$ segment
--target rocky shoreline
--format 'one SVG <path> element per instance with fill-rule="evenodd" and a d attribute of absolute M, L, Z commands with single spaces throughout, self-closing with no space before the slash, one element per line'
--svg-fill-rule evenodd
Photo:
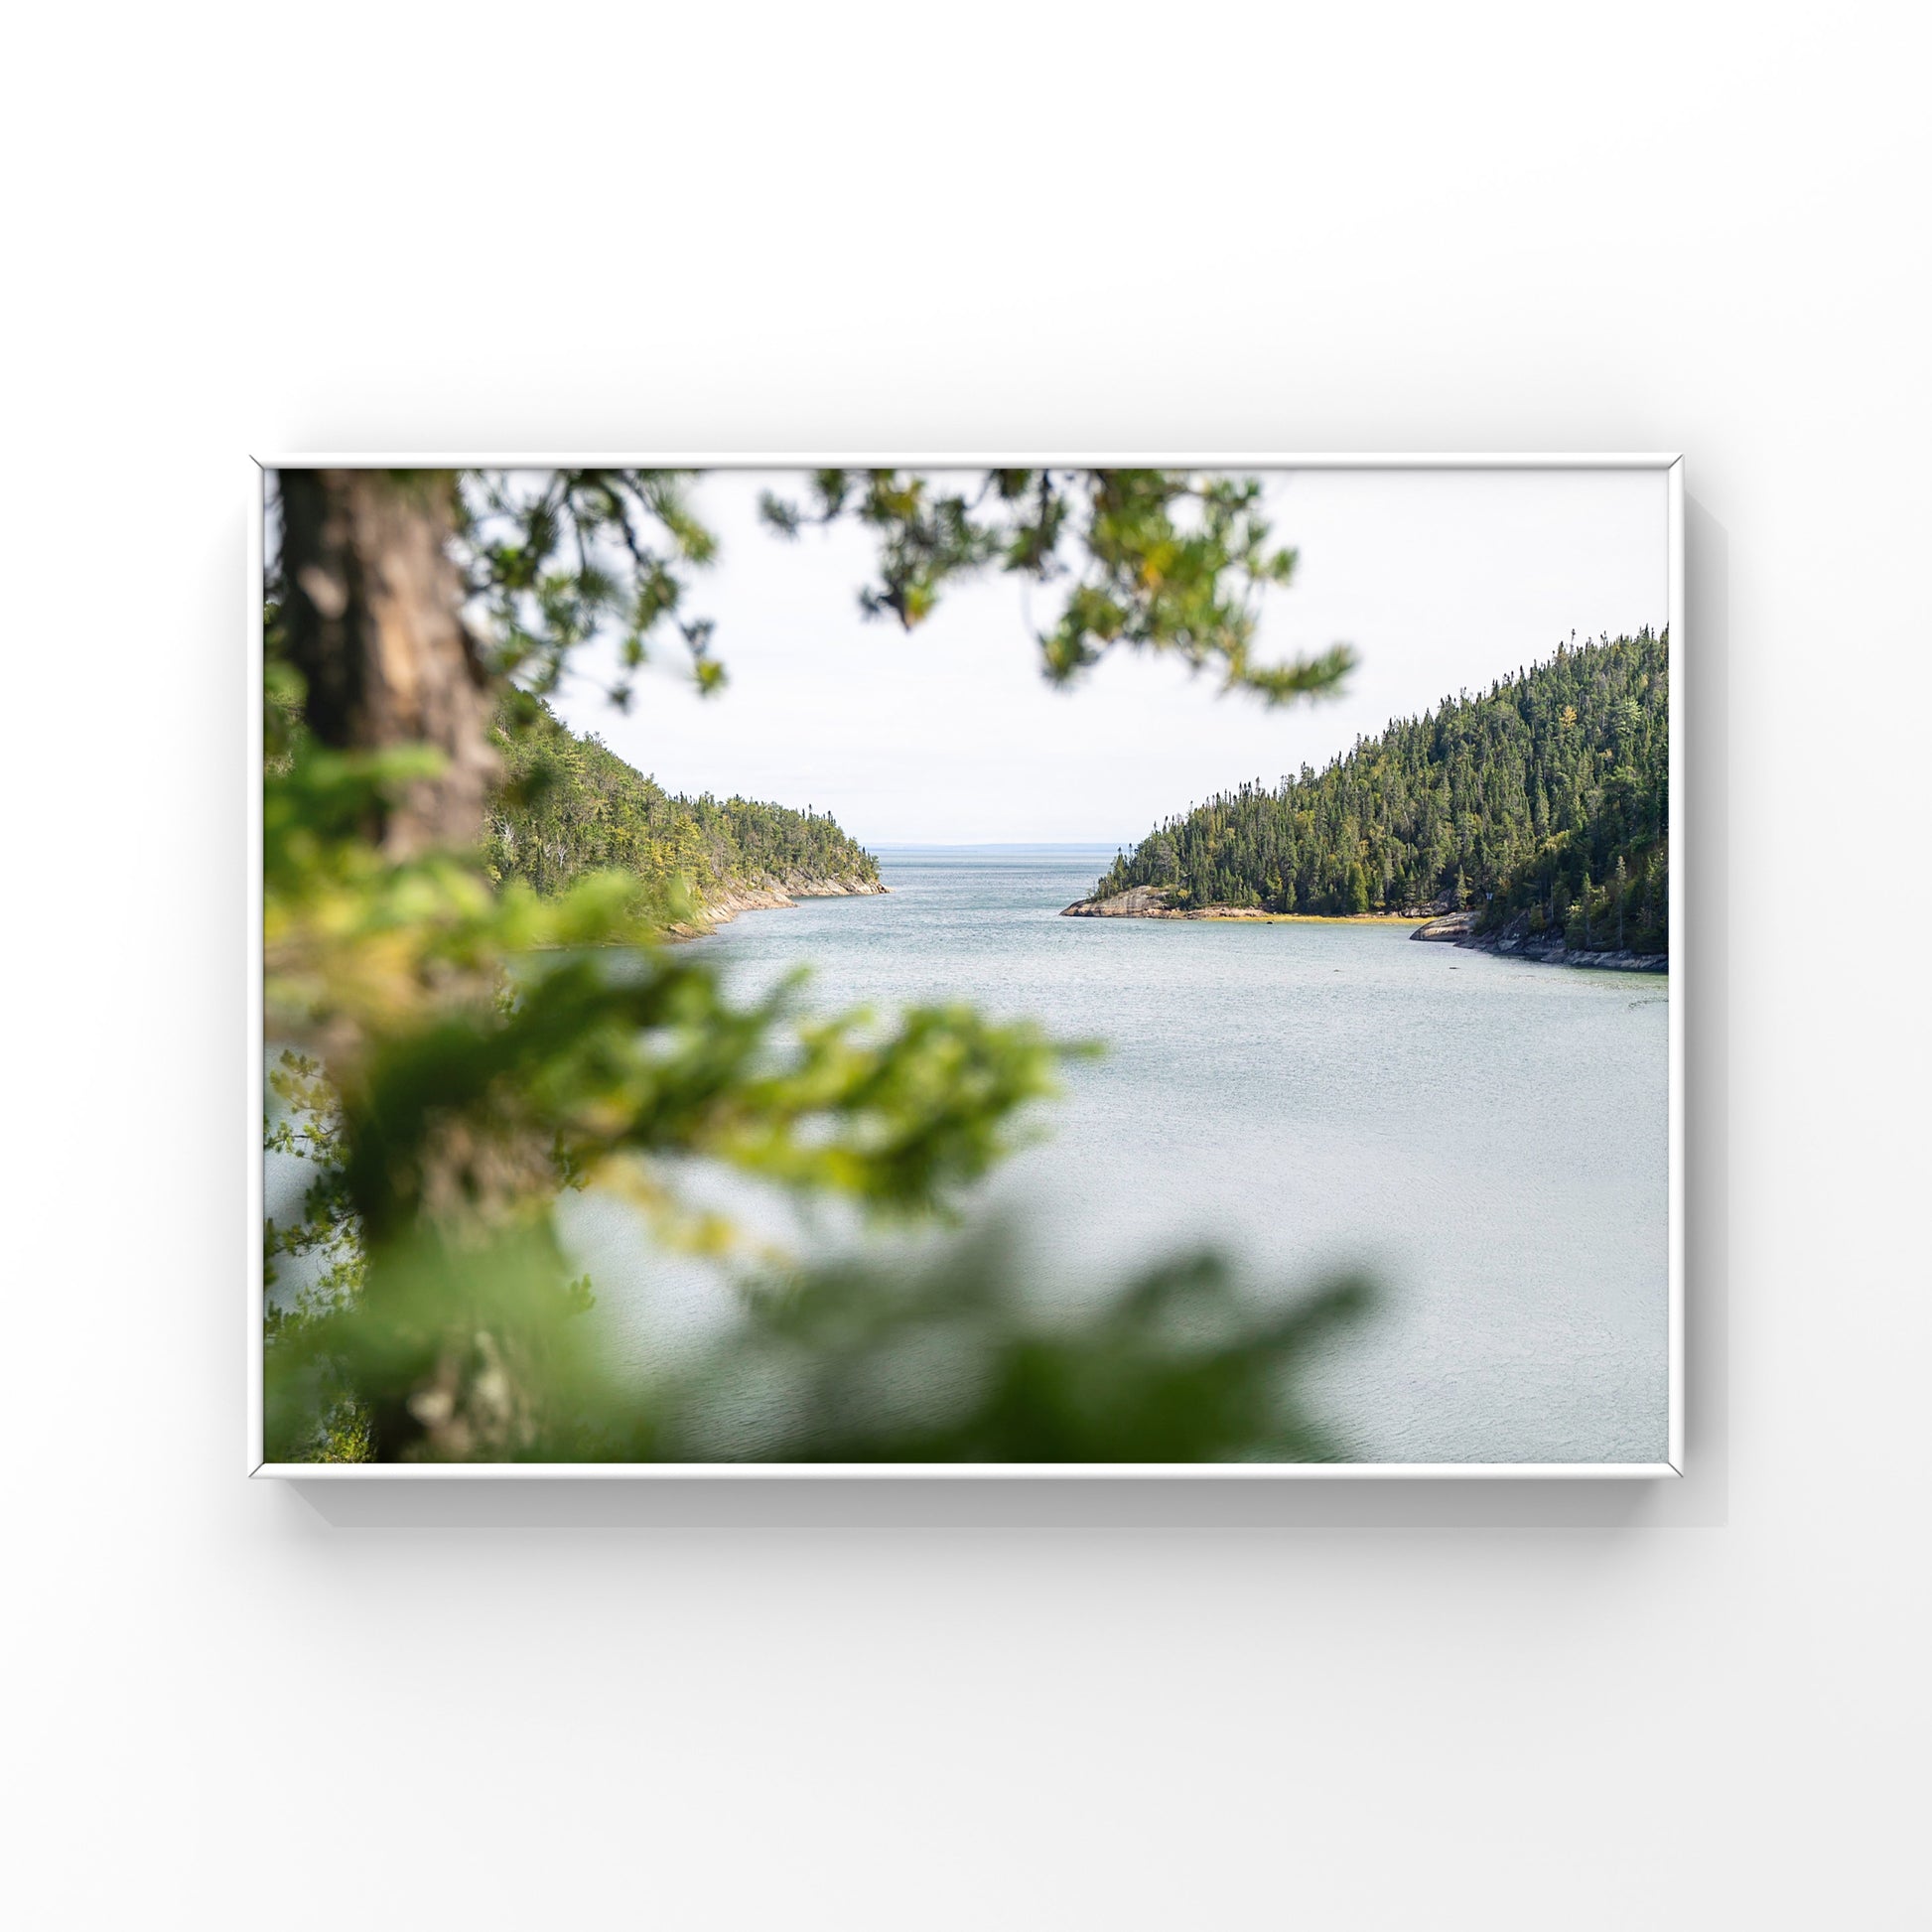
<path fill-rule="evenodd" d="M 1478 911 L 1443 911 L 1440 900 L 1436 905 L 1404 908 L 1396 914 L 1339 915 L 1314 921 L 1324 923 L 1418 923 L 1412 939 L 1450 943 L 1493 954 L 1551 964 L 1629 972 L 1668 973 L 1668 955 L 1638 953 L 1620 949 L 1571 949 L 1560 935 L 1553 938 L 1529 932 L 1528 913 L 1520 913 L 1495 933 L 1477 933 Z M 1292 915 L 1236 906 L 1175 907 L 1168 904 L 1171 887 L 1135 887 L 1112 897 L 1079 900 L 1063 908 L 1061 916 L 1110 918 L 1115 917 L 1214 920 L 1290 920 L 1314 915 Z"/>
<path fill-rule="evenodd" d="M 1496 932 L 1484 934 L 1475 930 L 1478 912 L 1457 910 L 1430 920 L 1411 935 L 1416 940 L 1449 943 L 1502 956 L 1527 959 L 1540 963 L 1618 971 L 1668 973 L 1668 955 L 1638 953 L 1620 949 L 1571 949 L 1563 937 L 1530 933 L 1527 913 L 1520 913 Z"/>
<path fill-rule="evenodd" d="M 1400 912 L 1334 916 L 1271 912 L 1259 907 L 1224 905 L 1176 908 L 1166 903 L 1171 887 L 1137 887 L 1107 897 L 1082 899 L 1062 908 L 1060 916 L 1157 918 L 1182 920 L 1344 923 L 1407 923 L 1430 917 L 1430 908 L 1405 909 Z"/>
<path fill-rule="evenodd" d="M 667 931 L 681 938 L 697 937 L 749 910 L 793 908 L 803 898 L 882 896 L 890 891 L 881 883 L 793 875 L 759 886 L 738 886 L 701 901 L 697 921 L 672 924 Z"/>
<path fill-rule="evenodd" d="M 1063 908 L 1061 916 L 1090 917 L 1162 917 L 1173 918 L 1184 916 L 1181 912 L 1169 908 L 1165 904 L 1168 888 L 1138 887 L 1105 898 L 1090 898 L 1077 901 Z"/>

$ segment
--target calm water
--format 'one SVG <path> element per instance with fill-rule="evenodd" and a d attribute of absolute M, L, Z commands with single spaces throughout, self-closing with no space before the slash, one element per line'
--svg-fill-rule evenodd
<path fill-rule="evenodd" d="M 1383 1285 L 1382 1311 L 1327 1353 L 1317 1374 L 1317 1405 L 1353 1455 L 1384 1460 L 1657 1460 L 1666 1453 L 1668 981 L 1517 963 L 1410 939 L 1407 927 L 1074 919 L 1057 916 L 1112 858 L 1112 848 L 951 849 L 883 854 L 888 896 L 749 913 L 701 942 L 750 987 L 803 961 L 813 966 L 812 1003 L 832 1009 L 966 996 L 996 1014 L 1034 1016 L 1059 1036 L 1105 1039 L 1107 1055 L 1069 1069 L 1065 1097 L 1043 1114 L 1052 1138 L 1011 1163 L 988 1193 L 993 1205 L 1021 1210 L 1068 1292 L 1157 1252 L 1211 1241 L 1241 1256 L 1255 1284 L 1299 1293 L 1336 1266 L 1367 1267 Z M 620 1292 L 608 1249 L 599 1268 L 600 1293 Z"/>

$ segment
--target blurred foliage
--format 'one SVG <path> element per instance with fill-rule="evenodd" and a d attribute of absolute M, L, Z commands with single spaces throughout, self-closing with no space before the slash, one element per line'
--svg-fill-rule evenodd
<path fill-rule="evenodd" d="M 613 640 L 621 673 L 606 689 L 617 708 L 627 709 L 634 692 L 634 673 L 645 663 L 658 633 L 674 632 L 688 654 L 692 675 L 702 691 L 722 689 L 725 672 L 709 654 L 713 624 L 685 609 L 692 572 L 714 562 L 718 543 L 689 507 L 689 476 L 678 472 L 614 469 L 469 472 L 455 479 L 457 556 L 490 632 L 497 673 L 542 696 L 556 690 L 576 649 L 598 636 Z"/>
<path fill-rule="evenodd" d="M 1076 1312 L 1054 1312 L 1055 1284 L 1042 1281 L 1005 1229 L 957 1245 L 923 1269 L 865 1266 L 817 1269 L 754 1300 L 745 1325 L 685 1382 L 669 1424 L 680 1454 L 751 1459 L 1063 1462 L 1336 1459 L 1339 1450 L 1302 1403 L 1297 1375 L 1309 1347 L 1367 1305 L 1366 1286 L 1350 1280 L 1289 1305 L 1243 1294 L 1223 1257 L 1200 1254 L 1154 1264 Z"/>
<path fill-rule="evenodd" d="M 299 1212 L 266 1225 L 265 1449 L 270 1461 L 392 1459 L 1086 1459 L 1327 1454 L 1293 1394 L 1310 1336 L 1360 1306 L 1355 1284 L 1295 1309 L 1244 1299 L 1212 1258 L 1152 1271 L 1074 1320 L 1048 1317 L 1013 1250 L 982 1241 L 911 1273 L 851 1265 L 807 1271 L 693 1199 L 681 1176 L 719 1170 L 873 1220 L 943 1220 L 1021 1137 L 1062 1051 L 1029 1024 L 994 1024 L 963 1005 L 916 1007 L 890 1020 L 806 1013 L 795 979 L 759 1000 L 734 997 L 707 955 L 667 942 L 704 879 L 676 846 L 641 892 L 637 850 L 620 840 L 533 883 L 492 857 L 484 824 L 472 847 L 397 853 L 373 832 L 402 789 L 436 785 L 443 756 L 420 744 L 320 744 L 304 722 L 302 679 L 278 651 L 282 598 L 305 593 L 276 569 L 268 582 L 264 803 L 264 990 L 271 1063 L 267 1145 L 305 1165 Z M 633 668 L 658 625 L 676 626 L 707 684 L 709 630 L 683 614 L 684 572 L 712 554 L 675 478 L 640 472 L 453 479 L 466 595 L 487 613 L 498 700 L 498 814 L 527 813 L 587 772 L 634 805 L 608 752 L 559 735 L 536 699 L 589 637 L 616 623 Z M 638 1205 L 654 1246 L 718 1256 L 736 1279 L 730 1330 L 699 1362 L 670 1358 L 618 1377 L 596 1347 L 595 1289 L 566 1252 L 555 1214 L 565 1192 L 594 1184 Z M 702 835 L 827 842 L 829 821 L 733 823 L 730 805 L 682 800 Z M 921 515 L 916 503 L 882 535 L 885 577 L 898 570 L 894 536 Z M 576 771 L 529 782 L 544 759 L 577 759 Z M 399 501 L 424 500 L 444 483 L 410 477 Z"/>
<path fill-rule="evenodd" d="M 1260 480 L 1221 472 L 1148 469 L 1028 469 L 963 472 L 819 470 L 802 476 L 803 501 L 766 491 L 759 505 L 765 524 L 785 538 L 850 517 L 875 537 L 878 576 L 858 592 L 862 611 L 911 630 L 932 614 L 949 585 L 992 571 L 1055 588 L 1060 615 L 1036 635 L 1045 675 L 1069 684 L 1116 645 L 1173 655 L 1274 705 L 1335 691 L 1355 661 L 1348 645 L 1273 664 L 1253 654 L 1265 592 L 1291 584 L 1298 553 L 1273 543 Z M 723 690 L 726 668 L 713 653 L 715 622 L 691 611 L 693 586 L 718 557 L 718 541 L 692 508 L 689 473 L 628 468 L 401 475 L 398 486 L 447 489 L 457 561 L 494 673 L 541 697 L 554 692 L 594 638 L 610 646 L 617 668 L 604 689 L 619 710 L 635 701 L 637 673 L 662 638 L 675 639 L 701 692 Z"/>
<path fill-rule="evenodd" d="M 1287 1307 L 1244 1296 L 1219 1256 L 1193 1256 L 1149 1267 L 1077 1312 L 1053 1312 L 1051 1292 L 1004 1229 L 957 1242 L 925 1264 L 848 1265 L 750 1279 L 737 1316 L 696 1353 L 674 1352 L 627 1381 L 608 1374 L 578 1303 L 545 1287 L 569 1266 L 545 1230 L 530 1227 L 478 1249 L 419 1236 L 387 1257 L 382 1295 L 286 1337 L 276 1391 L 298 1398 L 293 1417 L 271 1414 L 271 1444 L 290 1421 L 311 1454 L 340 1459 L 395 1423 L 382 1410 L 402 1390 L 420 1458 L 559 1461 L 1047 1463 L 1338 1459 L 1339 1447 L 1310 1415 L 1298 1386 L 1310 1349 L 1368 1305 L 1364 1285 L 1348 1280 Z M 470 1325 L 453 1335 L 447 1313 L 460 1303 Z M 378 1392 L 372 1428 L 359 1392 Z"/>
<path fill-rule="evenodd" d="M 1290 583 L 1298 554 L 1272 545 L 1260 481 L 1214 473 L 1126 470 L 1005 470 L 945 481 L 893 470 L 813 472 L 808 505 L 766 492 L 761 514 L 778 533 L 795 538 L 805 526 L 854 517 L 878 535 L 879 577 L 859 593 L 866 616 L 893 619 L 909 631 L 930 615 L 947 583 L 993 569 L 1060 587 L 1061 616 L 1037 636 L 1045 673 L 1054 683 L 1070 683 L 1117 644 L 1177 655 L 1195 669 L 1217 669 L 1225 689 L 1245 689 L 1273 705 L 1334 691 L 1354 661 L 1348 646 L 1281 663 L 1257 663 L 1252 656 L 1263 591 Z"/>
<path fill-rule="evenodd" d="M 594 873 L 550 897 L 515 880 L 493 891 L 478 864 L 442 854 L 396 863 L 356 835 L 369 791 L 415 771 L 411 758 L 341 755 L 300 744 L 285 769 L 267 778 L 265 975 L 268 1037 L 284 1042 L 268 1143 L 316 1168 L 299 1220 L 267 1228 L 269 1256 L 320 1255 L 329 1262 L 319 1291 L 281 1317 L 269 1349 L 279 1459 L 288 1459 L 351 1390 L 373 1408 L 378 1447 L 415 1442 L 408 1393 L 434 1372 L 449 1331 L 479 1319 L 463 1281 L 499 1280 L 496 1313 L 528 1340 L 577 1307 L 548 1219 L 560 1188 L 596 1180 L 650 1204 L 665 1238 L 725 1243 L 731 1233 L 679 1211 L 651 1157 L 701 1157 L 784 1185 L 898 1213 L 939 1209 L 1010 1146 L 1015 1111 L 1048 1089 L 1053 1052 L 1035 1028 L 993 1025 L 961 1007 L 913 1009 L 886 1027 L 861 1014 L 823 1020 L 799 1013 L 794 985 L 754 1003 L 733 1002 L 709 961 L 664 943 L 635 913 L 634 880 L 619 870 Z M 419 1350 L 402 1349 L 381 1313 L 403 1306 Z M 425 1317 L 425 1282 L 452 1295 L 437 1320 Z M 325 1357 L 343 1363 L 341 1388 L 317 1367 Z M 291 1407 L 288 1378 L 299 1366 L 305 1395 Z M 526 1358 L 548 1362 L 560 1346 L 553 1336 Z M 388 1337 L 372 1357 L 353 1336 Z"/>

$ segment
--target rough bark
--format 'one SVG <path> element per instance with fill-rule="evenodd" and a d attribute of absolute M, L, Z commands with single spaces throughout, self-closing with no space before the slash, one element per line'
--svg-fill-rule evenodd
<path fill-rule="evenodd" d="M 319 740 L 338 749 L 370 750 L 422 744 L 443 753 L 448 763 L 438 776 L 413 782 L 391 805 L 377 830 L 385 851 L 401 859 L 429 847 L 474 845 L 483 830 L 484 801 L 497 764 L 486 738 L 492 698 L 484 665 L 462 620 L 463 583 L 447 552 L 451 526 L 450 479 L 442 476 L 403 476 L 381 471 L 283 471 L 280 475 L 288 651 L 307 683 L 306 721 Z"/>

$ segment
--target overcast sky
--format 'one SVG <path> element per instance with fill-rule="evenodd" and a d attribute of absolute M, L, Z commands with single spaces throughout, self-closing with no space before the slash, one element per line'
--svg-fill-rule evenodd
<path fill-rule="evenodd" d="M 1164 817 L 1249 777 L 1274 781 L 1308 761 L 1318 766 L 1364 733 L 1552 653 L 1563 639 L 1662 625 L 1668 618 L 1667 480 L 1661 471 L 1439 472 L 1304 471 L 1273 475 L 1268 488 L 1276 536 L 1301 552 L 1293 585 L 1268 594 L 1257 655 L 1267 658 L 1348 641 L 1361 659 L 1341 698 L 1273 712 L 1167 661 L 1120 650 L 1070 690 L 1043 682 L 1033 633 L 1054 614 L 1050 595 L 1002 577 L 949 590 L 935 616 L 913 633 L 861 618 L 856 592 L 868 574 L 868 536 L 850 525 L 783 543 L 758 525 L 756 499 L 764 486 L 795 493 L 791 477 L 716 472 L 695 485 L 698 508 L 722 539 L 718 565 L 699 579 L 688 609 L 717 620 L 715 647 L 732 680 L 722 696 L 702 701 L 666 668 L 641 680 L 632 713 L 621 717 L 586 689 L 565 693 L 559 711 L 674 791 L 714 790 L 826 809 L 866 844 L 1089 841 L 1133 844 Z"/>

